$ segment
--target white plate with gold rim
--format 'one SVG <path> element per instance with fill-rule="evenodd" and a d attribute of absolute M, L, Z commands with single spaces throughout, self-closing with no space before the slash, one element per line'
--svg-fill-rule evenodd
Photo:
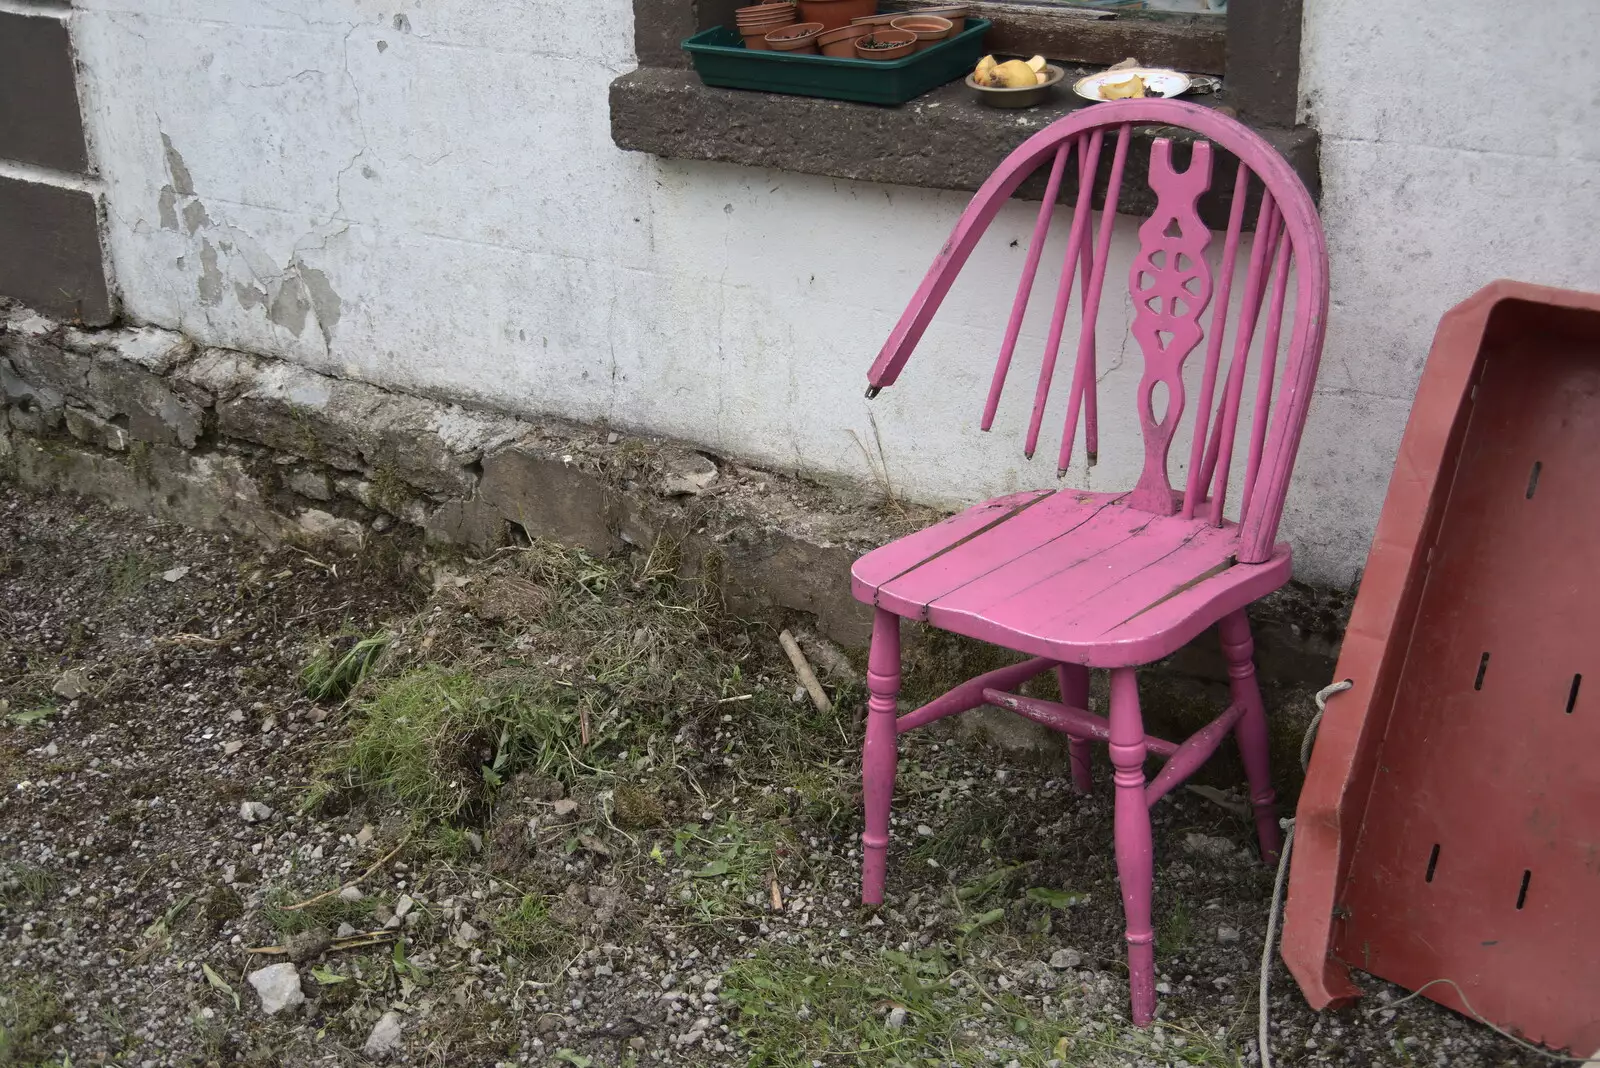
<path fill-rule="evenodd" d="M 1116 70 L 1106 70 L 1080 79 L 1073 86 L 1073 91 L 1079 96 L 1092 101 L 1104 101 L 1111 98 L 1102 95 L 1102 87 L 1111 84 L 1119 85 L 1137 77 L 1143 80 L 1145 97 L 1157 96 L 1167 98 L 1176 97 L 1189 89 L 1192 81 L 1186 74 L 1169 69 L 1147 68 L 1125 68 Z"/>

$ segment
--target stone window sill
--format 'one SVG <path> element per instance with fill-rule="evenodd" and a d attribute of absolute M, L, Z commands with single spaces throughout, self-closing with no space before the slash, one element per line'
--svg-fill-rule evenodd
<path fill-rule="evenodd" d="M 1014 111 L 988 108 L 975 102 L 961 82 L 952 83 L 897 107 L 708 87 L 690 70 L 642 67 L 613 81 L 610 90 L 612 136 L 617 146 L 666 158 L 725 162 L 847 179 L 951 190 L 975 190 L 1013 149 L 1043 127 L 1087 102 L 1059 89 L 1051 100 L 1035 108 Z M 1308 128 L 1256 128 L 1294 167 L 1315 197 L 1319 194 L 1316 132 Z M 1124 189 L 1121 210 L 1134 215 L 1148 213 L 1154 202 L 1141 183 L 1129 182 Z M 1226 219 L 1226 201 L 1220 198 L 1201 206 L 1208 223 Z M 1129 165 L 1135 175 L 1148 151 L 1148 134 L 1134 145 Z M 1041 198 L 1044 181 L 1037 177 L 1018 191 L 1020 198 Z M 1230 107 L 1227 93 L 1189 98 L 1205 106 Z M 1221 159 L 1215 173 L 1230 173 Z"/>

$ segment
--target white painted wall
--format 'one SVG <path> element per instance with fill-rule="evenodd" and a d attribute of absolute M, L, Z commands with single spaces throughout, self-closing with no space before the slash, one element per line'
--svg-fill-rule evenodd
<path fill-rule="evenodd" d="M 717 450 L 818 473 L 871 477 L 856 438 L 871 444 L 875 412 L 895 490 L 948 504 L 1054 479 L 1056 430 L 1031 466 L 1019 451 L 1049 296 L 1036 300 L 996 433 L 979 434 L 976 421 L 1023 250 L 1034 207 L 1020 204 L 1002 215 L 899 385 L 868 407 L 863 374 L 967 197 L 727 166 L 666 162 L 617 150 L 609 140 L 607 83 L 632 67 L 631 0 L 558 4 L 544 0 L 80 0 L 73 28 L 83 64 L 86 120 L 107 188 L 113 273 L 131 317 L 384 385 L 689 438 Z M 1584 231 L 1597 141 L 1578 90 L 1544 66 L 1565 59 L 1586 70 L 1596 36 L 1579 0 L 1552 0 L 1519 9 L 1513 34 L 1501 3 L 1308 2 L 1305 85 L 1311 114 L 1325 135 L 1325 212 L 1334 255 L 1336 301 L 1321 387 L 1284 526 L 1306 578 L 1347 583 L 1362 562 L 1432 325 L 1448 306 L 1498 275 L 1600 288 L 1600 253 Z M 1102 466 L 1070 474 L 1074 484 L 1130 485 L 1140 456 L 1128 402 L 1139 368 L 1122 342 L 1129 309 L 1119 296 L 1102 321 Z M 1387 64 L 1417 72 L 1417 96 L 1392 100 Z M 1125 277 L 1132 227 L 1120 225 L 1112 277 Z M 1484 85 L 1491 70 L 1506 78 L 1498 94 Z M 1046 425 L 1059 427 L 1063 384 Z"/>

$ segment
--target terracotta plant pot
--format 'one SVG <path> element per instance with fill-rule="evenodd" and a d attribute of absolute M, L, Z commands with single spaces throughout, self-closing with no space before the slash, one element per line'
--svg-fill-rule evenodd
<path fill-rule="evenodd" d="M 874 14 L 877 0 L 799 0 L 801 20 L 808 22 L 821 22 L 826 31 L 848 25 L 854 18 Z"/>
<path fill-rule="evenodd" d="M 951 21 L 953 26 L 952 34 L 958 34 L 964 30 L 969 8 L 964 5 L 952 5 L 948 6 L 928 7 L 918 8 L 914 11 L 905 13 L 907 15 L 942 17 Z"/>
<path fill-rule="evenodd" d="M 921 51 L 938 43 L 948 37 L 954 28 L 951 20 L 936 16 L 919 15 L 900 16 L 891 23 L 893 29 L 902 30 L 914 33 L 917 39 L 916 50 Z"/>
<path fill-rule="evenodd" d="M 889 28 L 891 23 L 897 18 L 904 17 L 907 13 L 902 11 L 858 17 L 851 20 L 852 25 L 863 25 L 875 28 Z"/>
<path fill-rule="evenodd" d="M 843 58 L 856 58 L 854 44 L 857 39 L 865 36 L 872 32 L 872 28 L 867 26 L 850 25 L 826 31 L 817 38 L 817 44 L 822 55 Z"/>
<path fill-rule="evenodd" d="M 760 5 L 739 9 L 736 13 L 737 26 L 747 48 L 754 50 L 769 50 L 765 40 L 766 35 L 796 21 L 796 6 L 787 2 Z"/>
<path fill-rule="evenodd" d="M 797 54 L 817 54 L 817 39 L 824 30 L 820 23 L 798 23 L 793 25 L 783 27 L 768 34 L 765 41 L 769 50 Z"/>
<path fill-rule="evenodd" d="M 874 27 L 873 33 L 855 40 L 854 45 L 857 58 L 879 61 L 889 61 L 899 59 L 909 55 L 916 49 L 917 37 L 913 32 L 891 28 Z M 875 43 L 889 47 L 870 47 Z"/>

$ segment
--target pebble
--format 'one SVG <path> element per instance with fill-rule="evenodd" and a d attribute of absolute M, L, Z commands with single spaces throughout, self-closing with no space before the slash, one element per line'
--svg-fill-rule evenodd
<path fill-rule="evenodd" d="M 885 1025 L 888 1030 L 893 1031 L 898 1031 L 904 1027 L 907 1017 L 907 1010 L 903 1007 L 896 1006 L 888 1014 Z"/>
<path fill-rule="evenodd" d="M 230 757 L 236 754 L 244 747 L 244 742 L 235 740 L 223 743 L 223 749 L 224 755 Z"/>
<path fill-rule="evenodd" d="M 1235 928 L 1227 926 L 1220 926 L 1217 930 L 1217 940 L 1221 943 L 1237 943 L 1240 939 L 1241 935 L 1239 930 Z"/>
<path fill-rule="evenodd" d="M 174 583 L 180 580 L 190 573 L 191 569 L 188 565 L 173 568 L 163 573 L 161 577 L 165 581 L 169 583 Z"/>
<path fill-rule="evenodd" d="M 292 963 L 285 962 L 268 966 L 248 974 L 247 981 L 256 991 L 260 999 L 263 1012 L 268 1015 L 302 1004 L 306 1000 L 300 985 L 300 979 L 296 966 Z"/>
<path fill-rule="evenodd" d="M 369 1057 L 382 1057 L 394 1050 L 398 1045 L 402 1036 L 402 1023 L 400 1015 L 392 1010 L 382 1015 L 372 1029 L 363 1048 L 363 1053 Z"/>
<path fill-rule="evenodd" d="M 399 919 L 404 919 L 412 910 L 415 906 L 416 902 L 409 894 L 403 894 L 396 902 L 394 906 L 394 916 Z"/>
<path fill-rule="evenodd" d="M 1071 969 L 1079 967 L 1083 961 L 1081 955 L 1076 949 L 1064 948 L 1054 952 L 1049 961 L 1049 966 L 1054 969 L 1061 970 Z"/>
<path fill-rule="evenodd" d="M 375 831 L 371 825 L 367 824 L 362 827 L 355 837 L 355 843 L 358 848 L 365 848 L 371 843 L 375 835 Z"/>
<path fill-rule="evenodd" d="M 336 937 L 342 939 L 353 937 L 357 934 L 357 929 L 348 922 L 342 922 L 339 926 L 336 933 Z"/>
<path fill-rule="evenodd" d="M 253 823 L 264 821 L 270 819 L 274 811 L 269 805 L 258 801 L 243 801 L 240 806 L 239 814 L 246 822 Z"/>
<path fill-rule="evenodd" d="M 364 896 L 362 891 L 357 886 L 345 886 L 339 892 L 337 896 L 342 900 L 348 903 L 359 902 Z"/>
<path fill-rule="evenodd" d="M 52 687 L 53 693 L 68 700 L 76 699 L 87 691 L 87 682 L 84 672 L 80 669 L 74 668 L 66 671 L 59 677 Z"/>
<path fill-rule="evenodd" d="M 469 922 L 463 921 L 459 926 L 455 935 L 455 939 L 458 945 L 464 948 L 481 937 L 481 932 Z"/>

